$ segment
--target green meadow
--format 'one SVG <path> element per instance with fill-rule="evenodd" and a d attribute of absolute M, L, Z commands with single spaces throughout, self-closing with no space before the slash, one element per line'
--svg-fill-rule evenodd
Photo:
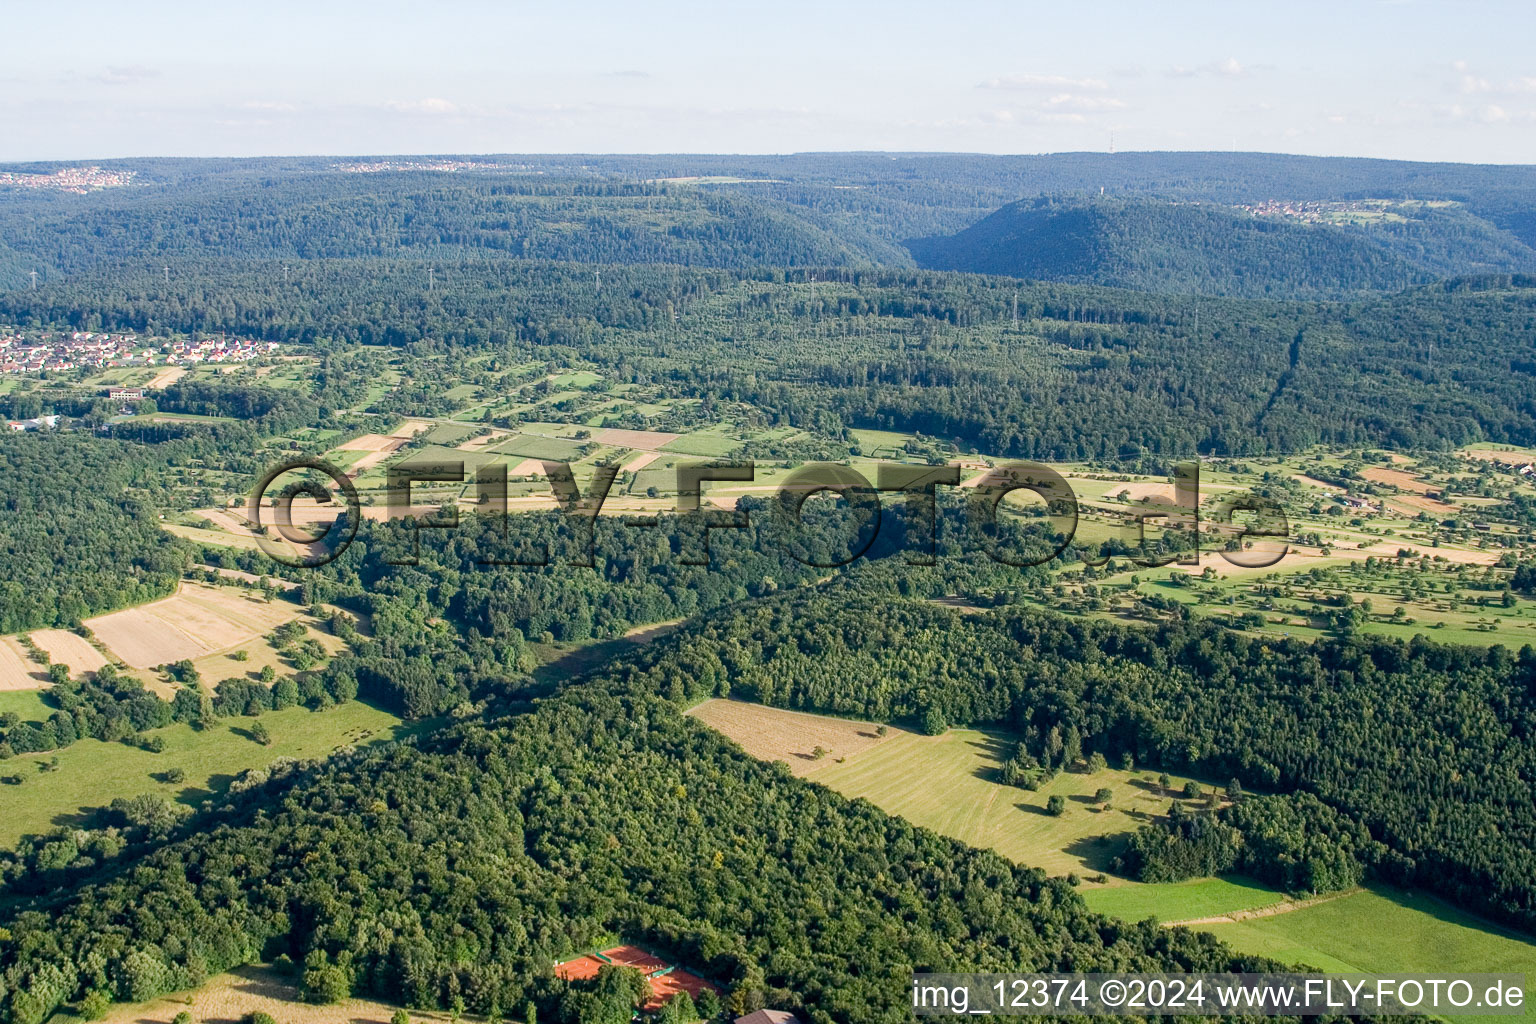
<path fill-rule="evenodd" d="M 257 718 L 223 718 L 207 730 L 180 723 L 147 734 L 164 738 L 165 750 L 158 755 L 124 743 L 84 739 L 58 751 L 20 755 L 0 764 L 0 775 L 20 776 L 21 783 L 0 786 L 0 844 L 11 846 L 23 835 L 42 833 L 58 825 L 84 824 L 94 809 L 108 806 L 113 799 L 155 792 L 191 807 L 224 790 L 241 771 L 267 766 L 279 758 L 315 759 L 331 755 L 337 748 L 397 738 L 415 730 L 388 713 L 356 700 L 319 712 L 298 707 L 269 712 Z M 28 702 L 11 693 L 0 695 L 0 711 L 11 710 L 32 721 L 45 717 L 49 710 L 33 691 Z M 260 720 L 273 740 L 268 747 L 257 742 L 250 733 L 251 723 Z M 161 781 L 173 768 L 185 773 L 181 783 Z M 44 771 L 56 759 L 58 767 Z"/>

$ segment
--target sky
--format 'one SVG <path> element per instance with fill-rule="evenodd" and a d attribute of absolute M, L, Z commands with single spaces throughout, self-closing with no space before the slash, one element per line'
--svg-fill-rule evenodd
<path fill-rule="evenodd" d="M 1468 162 L 1536 163 L 1536 3 L 1481 0 L 1430 3 L 1425 0 L 1052 2 L 727 2 L 354 2 L 42 3 L 9 0 L 3 19 L 6 58 L 0 65 L 0 161 L 83 160 L 133 156 L 218 156 L 458 153 L 663 152 L 780 153 L 829 149 L 1032 153 L 1085 150 L 1243 150 Z"/>

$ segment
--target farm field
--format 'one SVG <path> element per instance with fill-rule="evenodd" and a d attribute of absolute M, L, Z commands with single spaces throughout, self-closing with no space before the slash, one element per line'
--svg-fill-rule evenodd
<path fill-rule="evenodd" d="M 184 659 L 194 659 L 246 644 L 301 614 L 299 607 L 284 600 L 265 602 L 258 593 L 247 589 L 183 582 L 176 595 L 155 602 L 88 620 L 86 624 L 103 644 L 131 668 L 146 669 Z"/>
<path fill-rule="evenodd" d="M 107 659 L 88 642 L 77 634 L 65 630 L 43 629 L 30 634 L 31 641 L 49 656 L 51 662 L 66 665 L 72 676 L 95 671 L 107 664 Z"/>
<path fill-rule="evenodd" d="M 15 637 L 0 637 L 0 692 L 33 690 L 46 684 L 46 676 L 41 667 L 34 663 L 25 649 Z"/>
<path fill-rule="evenodd" d="M 1051 875 L 1105 873 L 1122 848 L 1124 835 L 1166 811 L 1174 797 L 1160 789 L 1154 775 L 1110 769 L 1097 772 L 1062 772 L 1035 791 L 1001 785 L 992 776 L 1011 753 L 1010 741 L 976 730 L 954 729 L 935 737 L 896 731 L 879 747 L 819 771 L 811 777 L 849 797 L 862 797 L 908 820 L 976 846 L 990 848 L 1019 863 L 1040 867 Z M 1047 799 L 1058 795 L 1066 798 L 1067 812 L 1059 817 L 1046 814 Z M 1092 799 L 1098 789 L 1108 787 L 1114 794 L 1109 810 L 1102 810 Z M 1181 776 L 1172 781 L 1176 791 L 1188 780 Z M 1126 883 L 1109 875 L 1109 885 Z"/>
<path fill-rule="evenodd" d="M 123 743 L 84 739 L 57 751 L 19 755 L 5 763 L 4 772 L 22 776 L 21 784 L 0 786 L 0 844 L 11 846 L 23 835 L 45 832 L 54 826 L 81 823 L 92 809 L 107 806 L 116 798 L 155 792 L 191 807 L 224 790 L 241 771 L 265 766 L 282 757 L 310 759 L 328 756 L 338 747 L 395 738 L 408 731 L 395 716 L 356 700 L 317 713 L 299 706 L 265 713 L 259 718 L 274 740 L 270 746 L 260 745 L 249 734 L 250 718 L 224 718 L 202 731 L 188 724 L 174 724 L 148 734 L 164 738 L 165 750 L 157 754 Z M 155 777 L 177 767 L 186 774 L 180 785 L 160 781 Z M 58 769 L 45 773 L 39 769 L 57 758 Z M 37 706 L 45 715 L 52 709 Z"/>
<path fill-rule="evenodd" d="M 712 699 L 695 706 L 688 714 L 737 742 L 754 758 L 782 761 L 797 776 L 811 776 L 835 766 L 836 760 L 894 742 L 902 734 L 892 728 L 884 738 L 879 735 L 876 724 L 766 707 L 746 702 L 726 699 Z M 819 758 L 814 755 L 818 746 L 827 752 Z"/>

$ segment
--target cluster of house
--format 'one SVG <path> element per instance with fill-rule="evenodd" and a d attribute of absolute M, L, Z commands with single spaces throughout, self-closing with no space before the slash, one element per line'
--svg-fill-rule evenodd
<path fill-rule="evenodd" d="M 1491 462 L 1494 467 L 1500 470 L 1528 477 L 1536 476 L 1536 464 L 1524 460 L 1508 461 L 1492 458 Z"/>
<path fill-rule="evenodd" d="M 62 168 L 49 174 L 10 172 L 0 172 L 0 186 L 31 189 L 51 190 L 79 194 L 83 194 L 100 189 L 126 186 L 132 181 L 135 171 L 109 171 L 96 166 Z"/>
<path fill-rule="evenodd" d="M 1387 204 L 1380 200 L 1324 201 L 1266 200 L 1251 204 L 1240 204 L 1236 207 L 1260 217 L 1285 217 L 1308 223 L 1320 223 L 1336 221 L 1341 214 L 1379 213 Z"/>
<path fill-rule="evenodd" d="M 0 335 L 0 373 L 10 374 L 138 366 L 241 362 L 269 354 L 279 348 L 278 343 L 221 337 L 194 341 L 146 342 L 131 334 L 74 332 L 52 335 L 24 336 L 20 334 Z"/>
<path fill-rule="evenodd" d="M 1324 492 L 1322 500 L 1336 500 L 1347 508 L 1371 512 L 1379 511 L 1378 506 L 1373 506 L 1366 498 L 1349 494 L 1335 494 L 1331 492 Z"/>

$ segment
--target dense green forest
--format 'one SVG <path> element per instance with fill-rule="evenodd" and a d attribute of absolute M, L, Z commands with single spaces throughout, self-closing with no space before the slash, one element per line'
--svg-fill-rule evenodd
<path fill-rule="evenodd" d="M 173 590 L 191 556 L 183 544 L 160 529 L 155 510 L 123 494 L 143 464 L 128 456 L 128 445 L 73 436 L 14 435 L 0 439 L 0 478 L 8 482 L 0 494 L 0 556 L 5 567 L 0 583 L 0 634 L 40 626 L 69 626 L 88 616 L 165 596 Z"/>
<path fill-rule="evenodd" d="M 1064 745 L 1142 764 L 1239 780 L 1250 788 L 1308 792 L 1366 827 L 1388 851 L 1375 864 L 1383 877 L 1436 889 L 1464 905 L 1528 928 L 1536 924 L 1536 860 L 1527 853 L 1536 835 L 1536 816 L 1528 799 L 1536 761 L 1529 738 L 1536 724 L 1536 650 L 1471 649 L 1423 641 L 1254 639 L 1213 625 L 1181 625 L 1150 630 L 1013 610 L 972 617 L 917 603 L 893 603 L 878 585 L 866 594 L 858 575 L 821 593 L 767 599 L 703 624 L 671 654 L 633 671 L 663 693 L 674 677 L 717 680 L 722 691 L 771 705 L 915 724 L 927 729 L 973 724 L 1002 724 L 1041 763 L 1059 762 Z"/>
<path fill-rule="evenodd" d="M 1230 207 L 1142 200 L 1070 202 L 1042 199 L 1009 205 L 955 235 L 914 241 L 908 246 L 923 267 L 1186 294 L 1297 298 L 1334 297 L 1369 291 L 1394 291 L 1445 276 L 1536 271 L 1536 250 L 1461 210 L 1417 209 L 1410 219 L 1363 228 L 1304 224 L 1278 217 L 1258 217 Z"/>
<path fill-rule="evenodd" d="M 601 282 L 577 265 L 497 259 L 437 264 L 436 290 L 427 291 L 426 264 L 388 260 L 305 262 L 286 286 L 279 263 L 220 262 L 167 284 L 146 270 L 124 277 L 85 275 L 43 289 L 0 294 L 0 319 L 92 329 L 230 332 L 292 343 L 393 345 L 425 353 L 500 350 L 510 359 L 590 360 L 619 381 L 665 386 L 673 395 L 751 405 L 770 421 L 840 438 L 850 426 L 914 431 L 988 452 L 1047 460 L 1301 451 L 1314 444 L 1444 447 L 1481 439 L 1527 444 L 1536 438 L 1536 412 L 1530 401 L 1536 364 L 1536 279 L 1506 276 L 1460 280 L 1345 304 L 1183 298 L 1082 286 L 1019 283 L 972 275 L 877 271 L 714 271 L 650 266 L 609 267 Z"/>
<path fill-rule="evenodd" d="M 38 1024 L 60 1003 L 100 990 L 119 1000 L 143 1000 L 239 964 L 282 954 L 305 964 L 304 981 L 316 994 L 371 993 L 412 1006 L 448 1005 L 457 997 L 473 1012 L 519 1012 L 531 1001 L 541 1020 L 588 1024 L 629 1016 L 586 1016 L 577 993 L 550 975 L 551 961 L 614 934 L 647 943 L 722 982 L 737 1013 L 765 1003 L 801 1008 L 813 1022 L 906 1021 L 911 970 L 1246 970 L 1262 965 L 1189 932 L 1118 923 L 1087 913 L 1069 887 L 791 778 L 782 767 L 755 762 L 666 702 L 642 693 L 611 697 L 592 685 L 516 719 L 464 723 L 414 746 L 346 758 L 251 790 L 123 871 L 0 913 L 0 1018 L 10 1024 Z M 684 684 L 690 695 L 707 695 L 715 683 L 702 677 Z"/>

